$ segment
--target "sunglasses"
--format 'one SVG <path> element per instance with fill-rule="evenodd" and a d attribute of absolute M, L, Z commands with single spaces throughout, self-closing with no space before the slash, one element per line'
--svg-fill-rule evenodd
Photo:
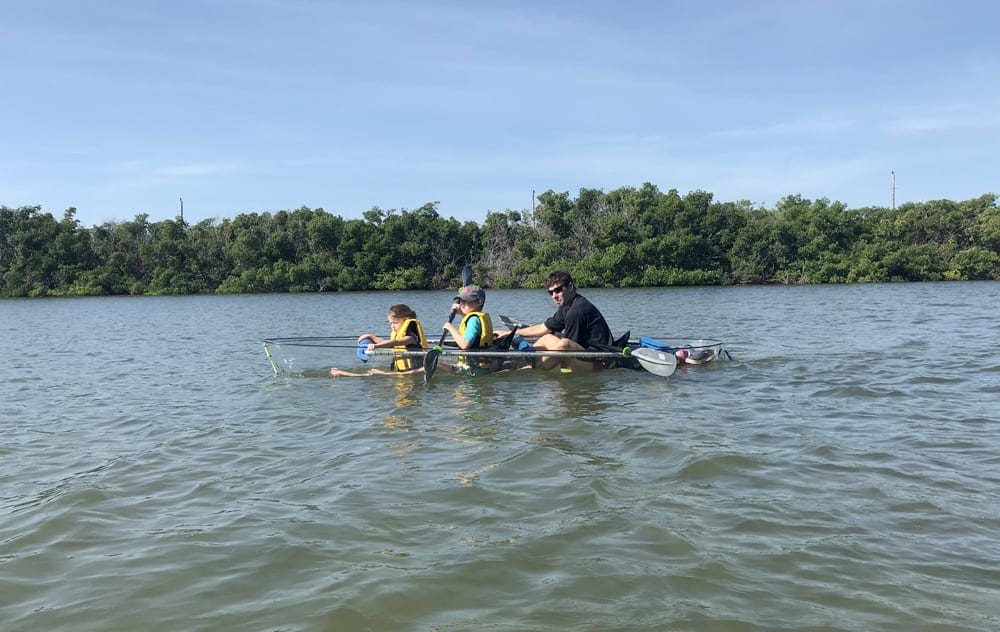
<path fill-rule="evenodd" d="M 561 285 L 557 287 L 550 289 L 547 290 L 550 295 L 554 295 L 558 293 L 562 293 L 565 291 L 566 287 L 565 285 Z"/>

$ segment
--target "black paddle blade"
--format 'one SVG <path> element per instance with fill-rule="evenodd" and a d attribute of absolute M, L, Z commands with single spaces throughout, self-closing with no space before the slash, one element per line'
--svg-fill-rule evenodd
<path fill-rule="evenodd" d="M 443 331 L 437 346 L 429 350 L 424 357 L 423 367 L 424 369 L 424 380 L 425 384 L 431 380 L 437 368 L 438 360 L 442 350 L 441 347 L 444 343 L 448 331 Z M 473 276 L 473 269 L 471 265 L 467 264 L 463 268 L 461 273 L 462 279 L 462 288 L 472 284 Z M 454 310 L 449 313 L 448 323 L 453 322 L 457 312 Z"/>
<path fill-rule="evenodd" d="M 517 325 L 515 325 L 507 335 L 495 338 L 493 348 L 496 351 L 506 351 L 510 349 L 517 330 Z"/>
<path fill-rule="evenodd" d="M 424 371 L 424 380 L 425 384 L 431 380 L 436 370 L 441 350 L 438 348 L 433 348 L 428 351 L 424 357 L 423 365 Z"/>

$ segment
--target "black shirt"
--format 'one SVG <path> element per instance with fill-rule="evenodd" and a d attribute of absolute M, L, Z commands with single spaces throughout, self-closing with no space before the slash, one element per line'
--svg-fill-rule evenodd
<path fill-rule="evenodd" d="M 591 302 L 577 293 L 569 305 L 563 304 L 553 316 L 545 321 L 545 327 L 551 331 L 561 333 L 564 337 L 574 341 L 585 349 L 590 349 L 610 345 L 613 340 L 610 329 L 603 316 L 600 312 Z"/>

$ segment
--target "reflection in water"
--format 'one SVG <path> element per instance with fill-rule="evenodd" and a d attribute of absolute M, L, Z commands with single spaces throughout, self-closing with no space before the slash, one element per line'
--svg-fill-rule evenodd
<path fill-rule="evenodd" d="M 468 379 L 459 381 L 452 392 L 452 407 L 458 415 L 473 424 L 479 424 L 489 421 L 488 411 L 490 411 L 497 395 L 497 389 L 491 378 L 485 377 L 481 379 Z"/>
<path fill-rule="evenodd" d="M 550 380 L 551 398 L 541 416 L 556 421 L 562 420 L 577 423 L 584 421 L 604 421 L 607 417 L 607 411 L 617 405 L 621 395 L 619 387 L 615 385 L 616 378 L 627 378 L 633 376 L 611 375 L 605 373 L 591 374 L 576 373 L 557 376 Z M 621 460 L 595 454 L 577 442 L 567 439 L 564 434 L 556 434 L 550 430 L 531 436 L 530 443 L 558 450 L 566 454 L 583 458 L 586 465 L 610 466 L 621 466 Z M 559 424 L 554 424 L 550 426 L 554 430 L 559 428 Z"/>
<path fill-rule="evenodd" d="M 400 410 L 412 407 L 420 402 L 414 395 L 416 380 L 409 374 L 392 378 L 393 385 L 392 392 L 394 396 L 395 408 L 388 413 L 385 418 L 385 427 L 407 431 L 413 431 L 413 420 L 402 414 Z"/>
<path fill-rule="evenodd" d="M 468 447 L 498 442 L 498 426 L 508 415 L 498 417 L 493 413 L 499 409 L 493 405 L 498 396 L 496 386 L 490 380 L 440 380 L 429 389 L 419 376 L 404 376 L 394 381 L 395 408 L 384 416 L 384 428 L 414 434 L 411 440 L 390 442 L 388 446 L 397 458 L 410 457 L 426 445 L 418 439 L 425 434 L 444 429 L 451 440 Z M 491 462 L 471 472 L 455 472 L 456 479 L 462 484 L 468 484 L 477 480 L 481 472 L 497 466 Z M 416 462 L 410 461 L 405 464 L 407 471 L 420 469 Z M 435 411 L 431 417 L 426 416 L 427 410 Z M 447 422 L 451 418 L 458 423 Z"/>
<path fill-rule="evenodd" d="M 414 381 L 408 375 L 394 380 L 395 408 L 388 412 L 384 419 L 384 427 L 391 430 L 412 433 L 415 429 L 414 420 L 400 412 L 416 404 L 417 400 L 413 397 Z M 396 457 L 401 458 L 421 447 L 420 443 L 415 441 L 389 443 L 388 446 Z"/>
<path fill-rule="evenodd" d="M 388 429 L 410 433 L 415 430 L 415 422 L 408 416 L 400 412 L 419 403 L 414 394 L 416 382 L 412 375 L 403 375 L 391 378 L 395 407 L 384 417 L 384 426 Z M 401 459 L 423 446 L 418 441 L 406 441 L 404 442 L 394 442 L 387 444 L 394 456 Z M 409 471 L 414 466 L 406 466 Z"/>
<path fill-rule="evenodd" d="M 601 374 L 593 375 L 567 374 L 548 381 L 551 385 L 552 393 L 552 405 L 548 409 L 554 418 L 578 420 L 593 418 L 603 418 L 604 414 L 615 402 L 610 400 L 610 385 L 616 378 L 622 376 Z"/>
<path fill-rule="evenodd" d="M 494 445 L 502 441 L 500 434 L 501 424 L 510 416 L 499 412 L 506 409 L 502 406 L 497 406 L 499 394 L 494 382 L 491 378 L 459 380 L 451 390 L 451 400 L 449 407 L 454 414 L 465 422 L 455 426 L 450 436 L 452 440 L 470 447 L 483 444 Z M 496 462 L 488 462 L 470 471 L 458 471 L 454 474 L 460 484 L 465 485 L 475 483 L 483 472 L 498 467 Z"/>
<path fill-rule="evenodd" d="M 395 404 L 399 408 L 404 408 L 412 406 L 420 402 L 413 393 L 418 382 L 412 375 L 402 375 L 393 379 L 394 385 Z"/>

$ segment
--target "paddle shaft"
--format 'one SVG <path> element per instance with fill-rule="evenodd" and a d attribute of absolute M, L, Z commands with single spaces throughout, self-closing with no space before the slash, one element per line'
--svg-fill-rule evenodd
<path fill-rule="evenodd" d="M 439 356 L 447 334 L 446 328 L 442 333 L 440 338 L 436 346 L 428 351 L 424 358 L 423 366 L 425 384 L 429 382 L 436 370 Z M 467 264 L 462 271 L 462 283 L 463 287 L 471 285 L 473 276 L 473 270 L 471 266 Z M 458 310 L 453 307 L 449 315 L 447 323 L 451 324 L 456 316 Z"/>
<path fill-rule="evenodd" d="M 471 285 L 473 276 L 473 268 L 469 265 L 463 266 L 462 275 L 462 281 L 463 287 Z M 452 309 L 447 322 L 450 324 L 453 322 L 458 310 Z M 446 337 L 447 331 L 443 331 L 437 345 L 439 348 L 444 342 Z"/>
<path fill-rule="evenodd" d="M 473 268 L 469 265 L 464 266 L 461 274 L 463 287 L 471 285 L 473 277 Z M 453 322 L 458 310 L 452 309 L 448 319 L 449 324 Z M 443 331 L 437 346 L 440 347 L 444 342 L 447 332 Z"/>
<path fill-rule="evenodd" d="M 438 347 L 442 346 L 445 340 L 447 334 L 447 330 L 444 330 L 442 333 L 440 338 L 437 344 L 437 348 Z M 457 310 L 453 310 L 450 314 L 447 322 L 450 324 L 454 321 L 454 319 L 457 313 Z"/>

